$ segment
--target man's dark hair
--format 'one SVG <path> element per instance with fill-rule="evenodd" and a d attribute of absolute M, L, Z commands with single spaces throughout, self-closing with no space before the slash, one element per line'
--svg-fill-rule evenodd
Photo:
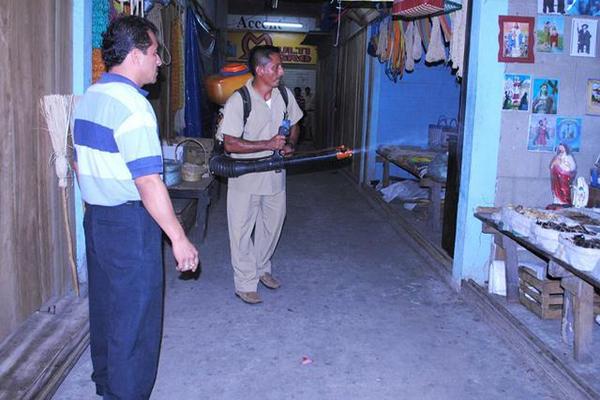
<path fill-rule="evenodd" d="M 251 72 L 253 76 L 256 76 L 256 68 L 267 64 L 271 61 L 270 58 L 272 54 L 280 54 L 280 50 L 278 47 L 270 45 L 259 45 L 261 46 L 256 46 L 251 49 L 248 59 L 248 65 Z"/>
<path fill-rule="evenodd" d="M 151 31 L 156 35 L 158 31 L 153 23 L 143 18 L 136 16 L 124 16 L 116 19 L 111 22 L 106 31 L 102 35 L 102 57 L 107 70 L 122 63 L 131 50 L 136 48 L 144 52 L 151 46 L 151 38 L 147 31 Z"/>

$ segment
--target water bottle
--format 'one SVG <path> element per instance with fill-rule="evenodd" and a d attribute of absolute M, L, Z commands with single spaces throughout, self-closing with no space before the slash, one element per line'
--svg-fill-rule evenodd
<path fill-rule="evenodd" d="M 590 185 L 594 187 L 599 187 L 598 174 L 598 168 L 596 167 L 592 167 L 590 171 L 591 174 Z"/>
<path fill-rule="evenodd" d="M 290 131 L 291 123 L 289 119 L 284 119 L 283 118 L 282 123 L 278 130 L 278 134 L 281 135 L 286 136 L 284 137 L 288 138 L 290 134 Z"/>

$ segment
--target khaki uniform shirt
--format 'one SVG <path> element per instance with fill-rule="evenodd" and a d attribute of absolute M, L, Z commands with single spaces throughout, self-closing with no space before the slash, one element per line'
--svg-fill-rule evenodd
<path fill-rule="evenodd" d="M 251 102 L 251 111 L 248 117 L 245 128 L 243 122 L 243 103 L 241 95 L 236 91 L 227 101 L 223 111 L 223 118 L 217 133 L 217 140 L 223 140 L 223 134 L 238 138 L 242 138 L 249 141 L 268 140 L 277 135 L 280 126 L 284 117 L 285 103 L 278 89 L 273 89 L 271 96 L 271 106 L 270 109 L 263 97 L 254 90 L 251 77 L 245 84 L 250 94 Z M 258 195 L 270 195 L 279 193 L 285 190 L 285 169 L 280 172 L 270 171 L 246 174 L 236 178 L 229 178 L 228 183 L 230 189 Z M 302 118 L 303 114 L 290 90 L 286 88 L 288 95 L 288 118 L 293 126 Z M 232 158 L 242 159 L 266 157 L 273 155 L 273 151 L 263 151 L 255 153 L 231 153 Z"/>

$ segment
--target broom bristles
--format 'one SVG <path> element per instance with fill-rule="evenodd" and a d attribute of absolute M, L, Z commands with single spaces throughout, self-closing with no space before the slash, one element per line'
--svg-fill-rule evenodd
<path fill-rule="evenodd" d="M 46 95 L 40 101 L 43 115 L 46 121 L 54 153 L 55 165 L 55 170 L 59 179 L 59 185 L 65 188 L 68 169 L 63 168 L 66 162 L 67 152 L 68 135 L 73 104 L 73 95 Z"/>
<path fill-rule="evenodd" d="M 42 112 L 47 124 L 52 143 L 53 149 L 56 153 L 66 152 L 67 140 L 73 101 L 73 95 L 46 95 L 41 99 Z"/>

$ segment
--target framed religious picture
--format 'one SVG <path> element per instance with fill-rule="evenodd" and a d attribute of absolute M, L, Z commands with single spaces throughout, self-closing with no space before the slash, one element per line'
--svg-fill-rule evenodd
<path fill-rule="evenodd" d="M 533 86 L 531 110 L 533 114 L 557 114 L 559 97 L 559 82 L 557 79 L 539 78 L 533 80 Z"/>
<path fill-rule="evenodd" d="M 498 61 L 502 62 L 517 63 L 534 63 L 534 37 L 535 19 L 532 17 L 508 16 L 499 16 L 499 46 Z"/>
<path fill-rule="evenodd" d="M 576 16 L 580 15 L 589 16 L 600 16 L 600 3 L 596 0 L 566 0 L 562 1 L 566 3 L 565 14 L 571 16 Z"/>
<path fill-rule="evenodd" d="M 566 14 L 566 5 L 570 5 L 570 1 L 572 2 L 573 0 L 537 0 L 538 6 L 538 14 Z"/>
<path fill-rule="evenodd" d="M 572 18 L 571 45 L 571 56 L 591 57 L 595 57 L 596 49 L 597 25 L 597 20 L 590 19 Z"/>
<path fill-rule="evenodd" d="M 536 20 L 536 51 L 558 54 L 563 53 L 564 45 L 564 17 L 560 16 L 549 16 L 539 15 Z"/>
<path fill-rule="evenodd" d="M 555 147 L 556 138 L 556 116 L 550 115 L 539 115 L 531 114 L 530 119 L 528 135 L 528 151 L 539 152 L 553 152 Z"/>
<path fill-rule="evenodd" d="M 504 95 L 502 109 L 504 110 L 525 111 L 529 110 L 531 84 L 531 75 L 505 74 L 504 83 Z"/>
<path fill-rule="evenodd" d="M 590 115 L 600 115 L 600 79 L 591 79 L 587 81 L 586 100 L 586 113 Z"/>
<path fill-rule="evenodd" d="M 580 150 L 582 127 L 582 118 L 578 117 L 557 117 L 555 141 L 555 147 L 562 143 L 568 145 L 572 152 L 577 152 Z"/>

